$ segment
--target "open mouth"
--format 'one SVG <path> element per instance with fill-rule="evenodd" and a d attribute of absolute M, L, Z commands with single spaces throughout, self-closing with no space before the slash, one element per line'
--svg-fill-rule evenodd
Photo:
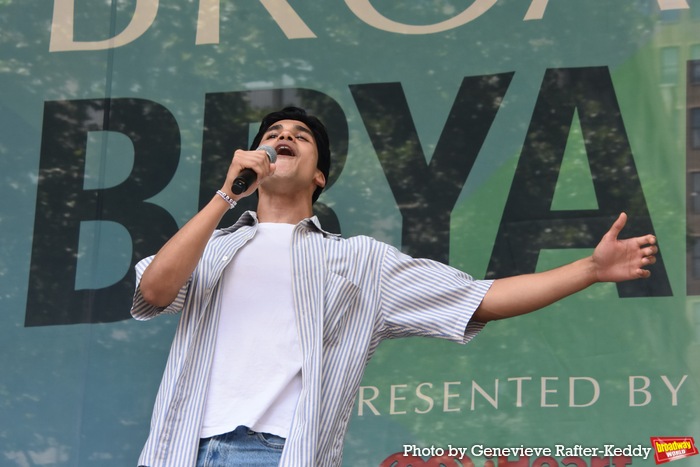
<path fill-rule="evenodd" d="M 295 154 L 293 149 L 286 145 L 282 144 L 276 147 L 276 151 L 278 156 L 284 156 L 295 157 Z"/>

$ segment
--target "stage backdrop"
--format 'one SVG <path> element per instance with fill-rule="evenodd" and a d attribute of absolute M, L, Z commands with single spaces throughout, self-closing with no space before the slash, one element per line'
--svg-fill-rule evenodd
<path fill-rule="evenodd" d="M 679 438 L 700 437 L 700 9 L 699 0 L 442 0 L 248 1 L 186 0 L 36 1 L 0 0 L 0 464 L 8 466 L 135 466 L 178 317 L 136 323 L 129 315 L 136 261 L 157 251 L 219 188 L 234 149 L 248 146 L 260 115 L 288 104 L 303 106 L 327 121 L 332 140 L 333 166 L 328 186 L 315 208 L 324 225 L 347 236 L 368 234 L 410 253 L 446 262 L 481 279 L 544 270 L 588 254 L 620 211 L 629 213 L 626 237 L 651 231 L 659 238 L 660 252 L 651 280 L 619 285 L 601 284 L 532 315 L 491 324 L 467 347 L 421 338 L 384 343 L 367 369 L 353 412 L 343 458 L 346 466 L 380 466 L 434 465 L 517 466 L 650 466 L 663 449 L 694 451 Z M 226 225 L 253 203 L 245 202 L 223 220 Z M 700 465 L 698 456 L 682 459 L 678 465 Z M 664 445 L 653 437 L 675 437 Z"/>

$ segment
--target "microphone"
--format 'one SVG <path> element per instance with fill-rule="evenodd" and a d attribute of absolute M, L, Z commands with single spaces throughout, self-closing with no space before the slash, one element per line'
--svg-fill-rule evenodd
<path fill-rule="evenodd" d="M 251 185 L 257 180 L 257 176 L 256 172 L 249 168 L 246 168 L 241 171 L 232 184 L 232 192 L 235 194 L 239 194 L 245 192 L 248 188 Z M 271 163 L 276 162 L 277 154 L 273 147 L 266 145 L 262 145 L 255 150 L 264 150 L 266 153 Z"/>

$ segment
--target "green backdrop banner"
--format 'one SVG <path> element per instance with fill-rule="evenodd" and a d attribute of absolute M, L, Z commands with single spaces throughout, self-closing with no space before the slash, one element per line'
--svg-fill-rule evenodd
<path fill-rule="evenodd" d="M 289 104 L 303 106 L 327 122 L 332 141 L 333 165 L 327 188 L 314 208 L 325 226 L 346 236 L 366 234 L 400 247 L 405 252 L 446 262 L 481 279 L 549 269 L 589 253 L 620 211 L 629 213 L 625 236 L 651 232 L 659 239 L 660 255 L 650 280 L 617 285 L 600 284 L 534 314 L 491 324 L 467 347 L 422 338 L 384 342 L 367 368 L 345 442 L 346 466 L 472 465 L 481 466 L 651 466 L 685 450 L 684 466 L 700 465 L 694 442 L 700 435 L 700 59 L 700 0 L 433 0 L 257 1 L 59 0 L 40 2 L 0 0 L 0 354 L 0 465 L 136 466 L 177 319 L 170 316 L 139 324 L 129 317 L 136 261 L 153 253 L 209 199 L 220 185 L 234 150 L 248 145 L 261 115 Z M 255 204 L 249 199 L 225 217 L 224 225 Z"/>

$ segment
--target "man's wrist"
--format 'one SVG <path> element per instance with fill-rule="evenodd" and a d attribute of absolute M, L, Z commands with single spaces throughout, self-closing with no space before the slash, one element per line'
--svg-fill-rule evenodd
<path fill-rule="evenodd" d="M 578 260 L 582 265 L 586 282 L 586 286 L 589 286 L 599 282 L 601 282 L 598 272 L 598 266 L 593 256 L 589 256 Z"/>
<path fill-rule="evenodd" d="M 229 205 L 229 209 L 233 209 L 237 204 L 237 200 L 234 199 L 225 192 L 222 190 L 217 190 L 216 194 Z"/>

